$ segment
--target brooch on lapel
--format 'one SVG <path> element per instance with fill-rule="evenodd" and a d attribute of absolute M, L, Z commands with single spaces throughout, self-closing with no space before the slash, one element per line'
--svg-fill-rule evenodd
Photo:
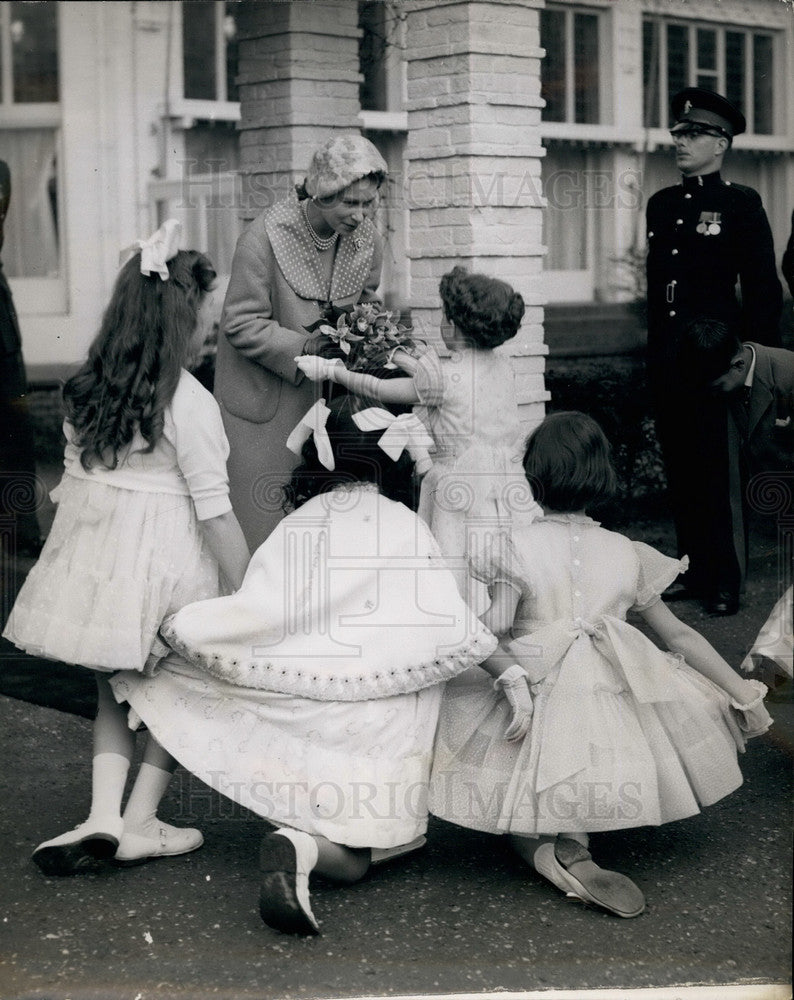
<path fill-rule="evenodd" d="M 704 211 L 700 213 L 699 222 L 695 230 L 700 234 L 708 236 L 715 236 L 721 234 L 721 213 L 717 212 L 708 212 Z"/>

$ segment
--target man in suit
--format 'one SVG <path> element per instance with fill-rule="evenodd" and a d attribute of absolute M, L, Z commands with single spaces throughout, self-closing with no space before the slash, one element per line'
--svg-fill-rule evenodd
<path fill-rule="evenodd" d="M 794 486 L 794 351 L 741 341 L 736 331 L 723 322 L 705 319 L 692 322 L 685 330 L 682 359 L 703 396 L 716 396 L 725 401 L 729 463 L 727 487 L 732 531 L 738 546 L 746 551 L 748 486 L 752 477 L 759 473 L 774 473 L 781 476 L 781 497 Z"/>
<path fill-rule="evenodd" d="M 746 556 L 734 531 L 727 484 L 730 473 L 725 399 L 719 395 L 706 396 L 691 385 L 681 361 L 682 332 L 693 319 L 706 316 L 728 323 L 742 338 L 778 346 L 782 292 L 777 273 L 771 230 L 759 196 L 753 189 L 724 181 L 719 170 L 735 135 L 746 130 L 745 118 L 735 106 L 716 93 L 689 87 L 672 98 L 674 124 L 671 130 L 681 183 L 654 193 L 647 204 L 648 375 L 676 530 L 679 556 L 689 555 L 690 568 L 678 593 L 666 595 L 699 598 L 711 614 L 730 615 L 738 611 Z"/>
<path fill-rule="evenodd" d="M 786 248 L 783 255 L 781 263 L 781 269 L 792 296 L 794 297 L 794 212 L 792 212 L 791 227 L 791 231 Z"/>
<path fill-rule="evenodd" d="M 34 440 L 27 409 L 27 388 L 19 325 L 10 287 L 5 277 L 0 259 L 0 516 L 9 518 L 14 527 L 14 540 L 4 529 L 2 540 L 16 555 L 37 555 L 41 547 L 38 522 L 33 504 L 35 497 L 35 475 Z M 11 197 L 11 177 L 7 162 L 0 160 L 0 250 L 4 241 L 4 224 Z"/>

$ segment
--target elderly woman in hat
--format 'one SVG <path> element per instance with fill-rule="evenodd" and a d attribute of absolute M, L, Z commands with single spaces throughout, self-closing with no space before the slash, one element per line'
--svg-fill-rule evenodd
<path fill-rule="evenodd" d="M 215 388 L 230 446 L 228 466 L 232 503 L 252 551 L 258 547 L 282 516 L 281 489 L 297 460 L 285 443 L 290 432 L 315 401 L 317 389 L 296 366 L 295 356 L 317 352 L 319 339 L 308 332 L 329 303 L 343 310 L 363 301 L 375 300 L 381 272 L 382 246 L 372 219 L 388 166 L 371 142 L 356 134 L 335 135 L 315 152 L 304 182 L 294 196 L 267 209 L 249 225 L 238 240 L 222 315 L 216 365 Z"/>

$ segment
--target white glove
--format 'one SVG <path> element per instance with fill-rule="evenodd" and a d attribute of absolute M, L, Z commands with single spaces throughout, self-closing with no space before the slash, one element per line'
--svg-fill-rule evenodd
<path fill-rule="evenodd" d="M 523 738 L 530 728 L 533 711 L 533 706 L 528 677 L 524 669 L 515 663 L 494 680 L 494 689 L 503 691 L 510 704 L 512 711 L 512 717 L 510 725 L 505 733 L 505 740 L 512 741 Z"/>
<path fill-rule="evenodd" d="M 338 359 L 329 359 L 314 355 L 302 355 L 294 358 L 298 368 L 302 371 L 304 375 L 312 381 L 325 381 L 323 380 L 335 381 L 333 371 L 338 365 L 343 365 L 342 361 Z"/>

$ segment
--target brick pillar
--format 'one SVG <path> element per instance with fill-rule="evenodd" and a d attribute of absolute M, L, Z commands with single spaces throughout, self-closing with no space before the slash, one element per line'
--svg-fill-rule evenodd
<path fill-rule="evenodd" d="M 408 0 L 406 37 L 408 134 L 406 158 L 406 198 L 410 268 L 410 297 L 415 327 L 434 338 L 441 316 L 437 289 L 441 274 L 458 264 L 502 278 L 523 295 L 528 309 L 516 338 L 503 348 L 513 359 L 523 419 L 530 428 L 542 419 L 547 394 L 544 387 L 543 311 L 540 284 L 543 253 L 540 166 L 540 74 L 539 11 L 543 0 Z"/>
<path fill-rule="evenodd" d="M 287 195 L 292 185 L 303 178 L 313 152 L 334 130 L 359 131 L 358 13 L 356 0 L 313 0 L 309 2 L 279 2 L 275 0 L 246 0 L 241 5 L 239 65 L 241 120 L 239 124 L 242 185 L 242 217 L 247 220 Z"/>

